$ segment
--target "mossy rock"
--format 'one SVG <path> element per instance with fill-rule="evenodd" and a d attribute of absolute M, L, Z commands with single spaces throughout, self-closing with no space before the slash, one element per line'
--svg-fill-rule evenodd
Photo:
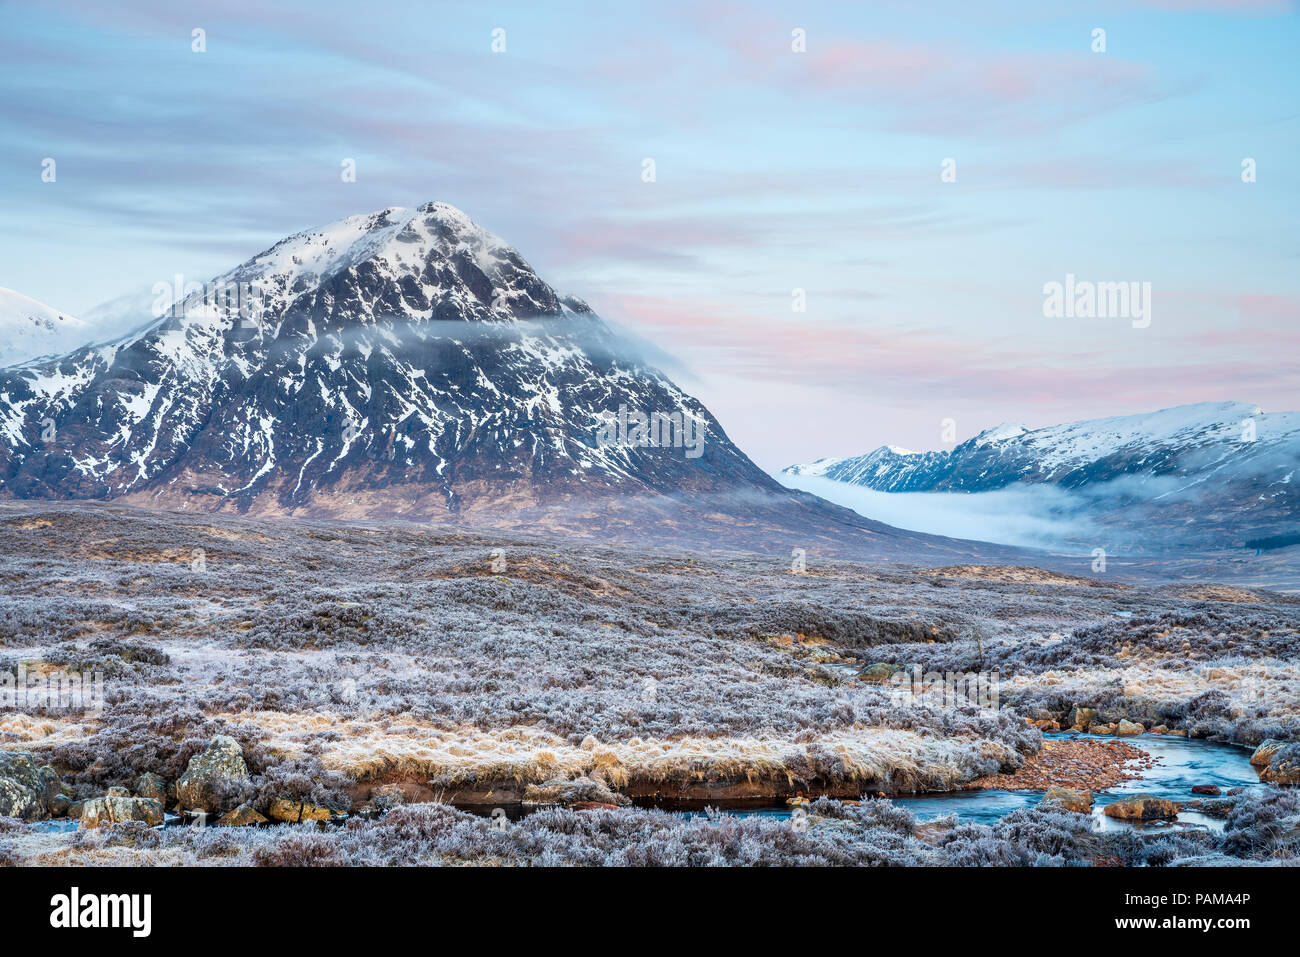
<path fill-rule="evenodd" d="M 136 796 L 157 800 L 165 805 L 167 794 L 166 784 L 163 778 L 153 772 L 148 772 L 139 776 L 135 782 L 134 789 Z"/>
<path fill-rule="evenodd" d="M 228 812 L 216 821 L 217 826 L 250 826 L 267 823 L 269 819 L 247 804 L 242 804 Z"/>
<path fill-rule="evenodd" d="M 38 765 L 31 753 L 0 751 L 0 817 L 13 817 L 28 821 L 48 818 L 51 814 L 51 803 L 60 792 L 59 776 L 55 770 L 47 765 Z"/>
<path fill-rule="evenodd" d="M 185 773 L 177 780 L 175 790 L 178 805 L 183 809 L 219 813 L 241 802 L 242 793 L 251 789 L 251 779 L 239 743 L 229 736 L 219 735 L 214 737 L 204 751 L 191 757 Z"/>

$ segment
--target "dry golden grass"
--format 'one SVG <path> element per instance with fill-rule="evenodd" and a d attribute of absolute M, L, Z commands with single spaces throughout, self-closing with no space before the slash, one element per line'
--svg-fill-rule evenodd
<path fill-rule="evenodd" d="M 1022 566 L 998 565 L 979 565 L 965 564 L 926 569 L 920 574 L 995 582 L 1084 585 L 1095 586 L 1099 584 L 1096 580 L 1077 576 L 1066 575 L 1037 568 Z M 1107 587 L 1120 588 L 1128 587 L 1120 584 L 1112 583 Z"/>
<path fill-rule="evenodd" d="M 87 738 L 94 733 L 97 723 L 95 718 L 78 716 L 74 718 L 54 717 L 33 717 L 20 712 L 0 712 L 0 750 L 17 748 L 39 752 L 43 752 L 62 744 L 70 743 Z"/>
<path fill-rule="evenodd" d="M 839 756 L 849 780 L 878 781 L 887 777 L 899 784 L 949 790 L 966 782 L 962 770 L 974 756 L 992 757 L 1001 763 L 1013 759 L 1009 749 L 993 741 L 971 738 L 936 740 L 908 731 L 856 727 L 827 732 L 808 744 L 780 736 L 652 738 L 603 743 L 590 736 L 577 747 L 556 735 L 529 727 L 489 730 L 467 727 L 448 731 L 411 717 L 354 718 L 317 714 L 258 711 L 222 715 L 230 720 L 257 726 L 269 735 L 266 746 L 286 756 L 298 754 L 311 742 L 321 743 L 323 764 L 359 782 L 392 775 L 425 777 L 441 786 L 465 786 L 505 781 L 539 782 L 558 775 L 573 777 L 599 771 L 615 788 L 633 783 L 679 783 L 701 781 L 797 780 L 796 766 L 807 766 L 806 757 L 815 751 Z"/>
<path fill-rule="evenodd" d="M 1200 585 L 1198 586 L 1189 586 L 1178 589 L 1179 595 L 1187 600 L 1238 603 L 1261 603 L 1265 600 L 1258 595 L 1238 588 L 1220 585 Z"/>

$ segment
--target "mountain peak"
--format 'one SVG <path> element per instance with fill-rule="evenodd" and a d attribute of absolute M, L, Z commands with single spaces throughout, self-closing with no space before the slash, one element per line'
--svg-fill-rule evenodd
<path fill-rule="evenodd" d="M 377 313 L 419 321 L 456 320 L 505 321 L 590 311 L 580 300 L 562 300 L 514 249 L 456 207 L 442 202 L 429 202 L 414 210 L 396 206 L 343 219 L 291 235 L 212 281 L 211 286 L 249 291 L 261 316 L 292 317 L 322 295 L 352 308 L 325 310 L 330 317 L 347 323 L 372 321 Z M 204 322 L 234 323 L 233 308 L 215 304 L 208 289 L 185 296 L 183 313 L 201 316 Z"/>
<path fill-rule="evenodd" d="M 433 218 L 450 226 L 464 230 L 484 231 L 472 220 L 470 216 L 460 209 L 448 203 L 440 201 L 430 201 L 420 206 L 417 212 Z"/>

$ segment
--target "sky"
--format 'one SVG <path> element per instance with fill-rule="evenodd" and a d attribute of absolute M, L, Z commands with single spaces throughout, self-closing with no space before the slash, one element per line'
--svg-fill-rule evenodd
<path fill-rule="evenodd" d="M 1271 411 L 1300 409 L 1300 13 L 1290 0 L 1148 0 L 1144 2 L 566 3 L 268 3 L 0 2 L 0 284 L 77 316 L 100 318 L 177 274 L 202 282 L 290 234 L 352 214 L 439 200 L 451 203 L 516 247 L 545 280 L 672 357 L 666 370 L 707 405 L 735 441 L 765 468 L 868 451 L 882 444 L 938 450 L 1007 420 L 1035 427 L 1203 401 L 1251 401 Z M 1150 283 L 1149 319 L 1045 314 L 1045 285 L 1075 281 Z"/>

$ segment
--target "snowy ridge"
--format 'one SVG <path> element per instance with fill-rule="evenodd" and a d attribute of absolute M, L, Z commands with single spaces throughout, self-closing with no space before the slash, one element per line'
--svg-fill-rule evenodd
<path fill-rule="evenodd" d="M 27 362 L 40 357 L 61 354 L 82 344 L 91 336 L 91 329 L 85 322 L 7 288 L 0 287 L 0 367 Z"/>
<path fill-rule="evenodd" d="M 1060 484 L 1069 487 L 1106 482 L 1124 475 L 1141 479 L 1178 475 L 1200 482 L 1211 473 L 1251 474 L 1280 481 L 1300 463 L 1300 412 L 1265 413 L 1257 405 L 1227 402 L 1194 404 L 1143 414 L 1076 422 L 1032 430 L 1018 424 L 1004 424 L 985 431 L 947 452 L 908 453 L 893 446 L 884 446 L 866 455 L 787 467 L 786 473 L 819 475 L 884 491 L 991 490 L 1019 481 Z"/>
<path fill-rule="evenodd" d="M 790 474 L 813 476 L 823 476 L 845 459 L 839 458 L 822 458 L 808 464 L 791 466 L 784 470 Z"/>
<path fill-rule="evenodd" d="M 1231 539 L 1238 545 L 1256 541 L 1300 543 L 1300 500 L 1294 478 L 1300 470 L 1300 412 L 1265 412 L 1257 405 L 1235 402 L 1193 404 L 1150 413 L 1083 421 L 1037 429 L 1009 423 L 984 431 L 950 450 L 903 455 L 888 445 L 862 456 L 788 467 L 790 475 L 815 475 L 883 492 L 988 492 L 1014 486 L 1051 486 L 1076 492 L 1075 508 L 1096 512 L 1100 521 L 1126 521 L 1134 530 L 1149 529 L 1151 536 L 1199 536 L 1202 544 Z"/>

